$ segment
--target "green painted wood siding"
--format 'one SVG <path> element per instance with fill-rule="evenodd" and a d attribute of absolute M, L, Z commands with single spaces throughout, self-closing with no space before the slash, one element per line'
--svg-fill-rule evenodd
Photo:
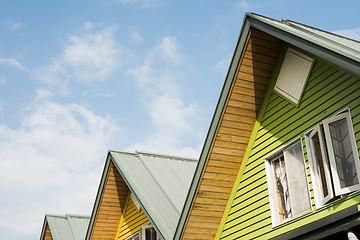
<path fill-rule="evenodd" d="M 347 107 L 351 108 L 351 113 L 358 149 L 360 148 L 360 79 L 322 60 L 317 59 L 311 73 L 298 109 L 286 99 L 280 96 L 273 91 L 270 96 L 269 100 L 266 104 L 264 114 L 245 168 L 240 182 L 234 199 L 229 199 L 232 203 L 220 239 L 269 239 L 349 207 L 358 204 L 360 200 L 360 192 L 344 199 L 334 202 L 326 207 L 316 210 L 312 188 L 308 159 L 304 137 L 304 133 L 308 131 L 321 121 L 334 115 Z M 304 149 L 312 207 L 312 212 L 274 228 L 272 226 L 265 168 L 264 157 L 301 135 Z"/>

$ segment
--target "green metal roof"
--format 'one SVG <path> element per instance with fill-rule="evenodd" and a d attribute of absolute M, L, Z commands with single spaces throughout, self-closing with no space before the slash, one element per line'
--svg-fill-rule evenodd
<path fill-rule="evenodd" d="M 143 210 L 152 224 L 163 239 L 172 239 L 174 235 L 180 216 L 195 170 L 198 160 L 143 152 L 130 153 L 115 151 L 109 151 L 108 157 L 105 166 L 104 173 L 106 173 L 109 166 L 109 162 L 112 161 Z M 106 176 L 106 174 L 103 174 L 91 219 L 87 235 L 87 238 L 89 238 L 95 218 Z"/>
<path fill-rule="evenodd" d="M 240 33 L 228 71 L 224 83 L 208 132 L 199 160 L 189 192 L 173 239 L 179 239 L 184 228 L 186 219 L 188 215 L 204 168 L 211 144 L 215 136 L 216 129 L 219 123 L 222 112 L 233 80 L 235 76 L 236 70 L 242 53 L 244 49 L 245 42 L 251 27 L 258 29 L 313 54 L 348 70 L 360 76 L 360 42 L 318 29 L 289 20 L 280 21 L 253 13 L 246 13 Z"/>
<path fill-rule="evenodd" d="M 355 40 L 306 25 L 293 21 L 285 19 L 280 21 L 252 13 L 247 13 L 245 17 L 246 21 L 249 21 L 250 25 L 293 45 L 305 50 L 324 59 L 348 70 L 360 76 L 360 42 Z"/>
<path fill-rule="evenodd" d="M 52 240 L 84 240 L 85 236 L 89 223 L 90 217 L 86 216 L 82 216 L 66 214 L 65 216 L 59 215 L 54 215 L 46 214 L 45 217 L 42 231 L 40 239 L 43 239 L 45 233 L 46 225 L 48 225 L 52 236 Z"/>

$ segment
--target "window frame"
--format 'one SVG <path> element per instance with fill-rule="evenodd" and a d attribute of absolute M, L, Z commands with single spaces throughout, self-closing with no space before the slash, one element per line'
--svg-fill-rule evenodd
<path fill-rule="evenodd" d="M 269 197 L 271 214 L 272 222 L 272 226 L 275 227 L 282 224 L 302 216 L 312 211 L 310 193 L 309 185 L 308 176 L 306 169 L 303 146 L 301 137 L 298 137 L 284 146 L 269 155 L 265 157 L 265 165 L 267 181 Z M 296 144 L 300 144 L 302 157 L 301 161 L 304 168 L 304 174 L 303 178 L 304 182 L 304 187 L 306 187 L 306 193 L 308 201 L 308 208 L 305 210 L 297 214 L 287 218 L 283 220 L 280 220 L 278 202 L 276 195 L 276 188 L 274 168 L 273 162 L 277 160 L 282 156 L 284 157 L 285 167 L 286 169 L 286 161 L 291 161 L 285 159 L 285 151 L 295 146 Z M 287 177 L 290 171 L 287 168 L 286 170 Z M 287 179 L 289 189 L 291 188 L 288 180 Z M 291 195 L 290 197 L 290 205 L 291 203 Z M 293 209 L 293 206 L 290 207 Z"/>
<path fill-rule="evenodd" d="M 332 199 L 334 198 L 334 194 L 332 184 L 332 179 L 329 160 L 327 155 L 327 151 L 325 143 L 324 135 L 321 124 L 317 124 L 310 132 L 304 134 L 305 138 L 306 146 L 310 168 L 310 172 L 312 179 L 315 201 L 315 205 L 317 209 L 324 205 Z M 326 196 L 322 196 L 323 185 L 321 179 L 318 167 L 319 165 L 317 161 L 312 159 L 317 159 L 315 156 L 314 143 L 313 145 L 312 139 L 315 134 L 318 134 L 320 144 L 321 156 L 323 161 L 324 167 L 326 184 L 328 195 Z"/>
<path fill-rule="evenodd" d="M 339 196 L 345 194 L 355 191 L 360 190 L 360 165 L 358 151 L 356 143 L 356 139 L 353 128 L 350 111 L 346 111 L 327 119 L 323 120 L 325 136 L 328 152 L 331 170 L 333 177 L 333 183 L 334 187 L 335 195 Z M 347 124 L 348 132 L 350 140 L 351 146 L 352 151 L 358 179 L 358 184 L 349 187 L 345 187 L 341 188 L 339 179 L 339 175 L 337 170 L 335 157 L 333 153 L 334 152 L 334 148 L 332 143 L 331 138 L 329 127 L 330 124 L 340 120 L 345 119 Z"/>
<path fill-rule="evenodd" d="M 159 236 L 156 230 L 153 225 L 145 225 L 141 227 L 141 232 L 140 237 L 141 235 L 141 240 L 146 240 L 146 229 L 148 229 L 153 228 L 155 231 L 156 235 L 156 239 L 159 239 Z"/>
<path fill-rule="evenodd" d="M 140 232 L 138 232 L 129 237 L 124 240 L 133 240 L 137 237 L 138 240 L 140 240 Z"/>
<path fill-rule="evenodd" d="M 306 147 L 308 154 L 308 159 L 309 163 L 313 189 L 315 200 L 315 205 L 317 209 L 324 206 L 337 198 L 349 195 L 360 190 L 360 162 L 353 125 L 351 118 L 350 108 L 346 108 L 346 109 L 331 117 L 325 119 L 307 132 L 305 135 Z M 356 168 L 358 180 L 358 184 L 348 187 L 341 188 L 334 154 L 329 125 L 342 119 L 346 119 L 347 127 Z M 322 183 L 318 173 L 316 173 L 317 162 L 314 153 L 311 137 L 315 135 L 318 131 L 319 134 L 320 146 L 322 153 L 321 153 L 328 165 L 326 174 L 327 178 L 326 179 L 328 188 L 328 192 L 333 195 L 326 198 L 322 197 L 321 188 Z"/>

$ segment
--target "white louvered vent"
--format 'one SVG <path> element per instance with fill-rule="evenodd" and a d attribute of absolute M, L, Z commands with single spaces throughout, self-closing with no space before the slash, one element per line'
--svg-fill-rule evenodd
<path fill-rule="evenodd" d="M 140 210 L 140 205 L 138 201 L 137 201 L 135 197 L 131 192 L 131 198 L 138 210 Z"/>
<path fill-rule="evenodd" d="M 288 49 L 285 57 L 275 86 L 275 90 L 296 104 L 297 104 L 300 98 L 302 92 L 313 61 L 313 59 L 293 49 L 289 48 Z"/>

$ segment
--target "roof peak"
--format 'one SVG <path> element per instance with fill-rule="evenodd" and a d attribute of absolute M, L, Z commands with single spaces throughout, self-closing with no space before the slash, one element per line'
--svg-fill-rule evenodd
<path fill-rule="evenodd" d="M 91 217 L 89 216 L 84 215 L 72 214 L 67 214 L 63 215 L 57 214 L 45 214 L 45 217 L 53 217 L 62 218 L 64 219 L 69 217 L 78 218 L 85 218 L 89 219 Z"/>
<path fill-rule="evenodd" d="M 134 153 L 122 151 L 114 150 L 109 150 L 109 154 L 111 152 L 116 153 L 128 155 L 137 156 L 143 155 L 148 156 L 160 158 L 165 158 L 171 160 L 185 161 L 192 162 L 197 162 L 198 160 L 199 159 L 183 157 L 172 155 L 156 153 L 143 151 L 135 150 L 135 152 Z"/>

